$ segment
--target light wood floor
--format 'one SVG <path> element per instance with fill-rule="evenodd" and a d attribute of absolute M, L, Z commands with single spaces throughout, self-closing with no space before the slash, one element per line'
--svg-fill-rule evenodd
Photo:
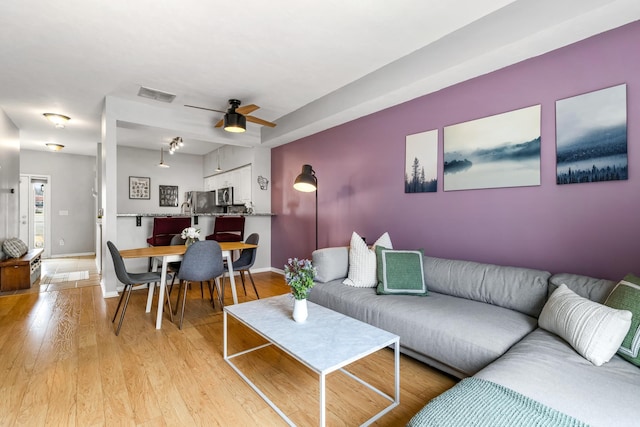
<path fill-rule="evenodd" d="M 123 425 L 140 426 L 282 426 L 285 422 L 222 360 L 223 317 L 219 306 L 211 307 L 207 294 L 201 299 L 199 285 L 189 291 L 183 331 L 171 323 L 166 312 L 161 331 L 154 328 L 155 312 L 145 313 L 146 290 L 134 291 L 120 335 L 116 338 L 111 320 L 118 299 L 103 299 L 92 262 L 74 260 L 45 260 L 47 273 L 32 291 L 0 296 L 0 426 L 48 426 L 53 425 L 76 426 Z M 272 346 L 235 360 L 295 423 L 302 425 L 318 425 L 317 376 Z M 452 386 L 453 379 L 410 358 L 401 356 L 401 404 L 375 424 L 381 426 L 403 426 L 429 400 Z M 380 398 L 342 373 L 334 373 L 327 378 L 327 424 L 331 426 L 356 426 L 386 405 Z M 392 365 L 393 353 L 386 349 L 350 366 L 350 370 L 391 395 L 393 388 Z M 261 298 L 289 292 L 282 276 L 274 273 L 254 274 Z M 230 351 L 237 351 L 258 343 L 261 339 L 237 323 L 230 321 Z M 60 273 L 71 273 L 89 270 L 91 279 L 77 279 L 85 274 L 72 274 L 67 282 L 60 282 Z M 240 302 L 255 298 L 250 287 L 246 298 L 239 284 Z M 48 277 L 55 275 L 58 281 L 52 284 Z M 229 291 L 225 301 L 232 303 Z"/>

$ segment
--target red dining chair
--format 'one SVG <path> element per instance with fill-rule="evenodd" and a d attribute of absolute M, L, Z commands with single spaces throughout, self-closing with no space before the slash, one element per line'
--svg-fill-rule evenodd
<path fill-rule="evenodd" d="M 244 238 L 245 216 L 217 216 L 215 220 L 213 234 L 206 236 L 206 240 L 214 240 L 220 242 L 234 242 L 243 241 Z"/>

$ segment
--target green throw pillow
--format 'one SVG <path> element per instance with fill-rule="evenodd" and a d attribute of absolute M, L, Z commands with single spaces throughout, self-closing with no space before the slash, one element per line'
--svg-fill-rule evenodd
<path fill-rule="evenodd" d="M 634 364 L 640 367 L 640 278 L 632 274 L 628 274 L 613 289 L 605 301 L 605 305 L 614 308 L 627 310 L 631 311 L 632 315 L 631 326 L 618 351 L 619 355 Z"/>
<path fill-rule="evenodd" d="M 377 274 L 378 279 L 377 294 L 382 295 L 411 295 L 426 296 L 428 293 L 424 279 L 423 254 L 424 250 L 394 250 L 385 248 L 380 246 L 376 246 Z"/>

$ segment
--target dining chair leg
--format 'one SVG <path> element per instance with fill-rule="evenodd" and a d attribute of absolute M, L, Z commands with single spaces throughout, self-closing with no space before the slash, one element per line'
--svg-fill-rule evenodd
<path fill-rule="evenodd" d="M 187 286 L 184 287 L 183 295 L 183 299 L 181 313 L 180 321 L 179 325 L 179 329 L 182 330 L 183 321 L 186 302 L 187 290 Z"/>
<path fill-rule="evenodd" d="M 246 270 L 246 271 L 248 274 L 252 284 L 258 300 L 259 299 L 260 299 L 256 286 L 251 273 L 250 270 Z"/>
<path fill-rule="evenodd" d="M 127 294 L 125 299 L 120 318 L 118 326 L 116 330 L 116 336 L 118 336 L 121 328 L 126 311 L 131 294 L 132 289 L 133 285 L 126 285 L 125 287 L 126 289 L 122 291 L 124 292 L 125 290 Z"/>
<path fill-rule="evenodd" d="M 178 286 L 178 291 L 175 308 L 174 315 L 177 315 L 179 305 L 180 301 L 180 293 L 183 289 L 183 282 L 184 281 L 180 280 Z M 187 290 L 187 286 L 185 284 L 184 289 L 185 294 Z"/>
<path fill-rule="evenodd" d="M 246 288 L 245 283 L 244 273 L 242 272 L 245 270 L 239 270 L 239 274 L 243 288 L 245 296 L 247 296 Z"/>
<path fill-rule="evenodd" d="M 171 306 L 170 297 L 170 289 L 166 286 L 165 285 L 166 302 L 168 305 L 170 315 L 170 319 L 173 323 L 174 320 L 173 315 L 173 311 Z"/>
<path fill-rule="evenodd" d="M 212 281 L 211 279 L 207 281 L 207 285 L 210 295 L 210 301 L 213 305 L 213 286 Z"/>
<path fill-rule="evenodd" d="M 126 284 L 122 292 L 116 309 L 113 316 L 112 323 L 114 322 L 117 316 L 117 314 L 121 306 L 123 299 L 124 299 L 127 288 L 127 286 Z"/>
<path fill-rule="evenodd" d="M 221 310 L 224 309 L 224 274 L 221 279 L 219 278 L 215 278 L 214 280 L 215 284 L 218 294 L 218 298 L 221 308 Z"/>

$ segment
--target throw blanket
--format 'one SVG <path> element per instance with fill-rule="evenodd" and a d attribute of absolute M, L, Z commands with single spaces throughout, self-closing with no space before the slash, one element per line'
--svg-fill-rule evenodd
<path fill-rule="evenodd" d="M 580 427 L 588 425 L 569 416 L 501 385 L 481 379 L 471 377 L 462 380 L 459 384 L 432 400 L 419 412 L 411 419 L 407 427 L 458 426 L 525 427 L 529 426 L 544 427 Z"/>

